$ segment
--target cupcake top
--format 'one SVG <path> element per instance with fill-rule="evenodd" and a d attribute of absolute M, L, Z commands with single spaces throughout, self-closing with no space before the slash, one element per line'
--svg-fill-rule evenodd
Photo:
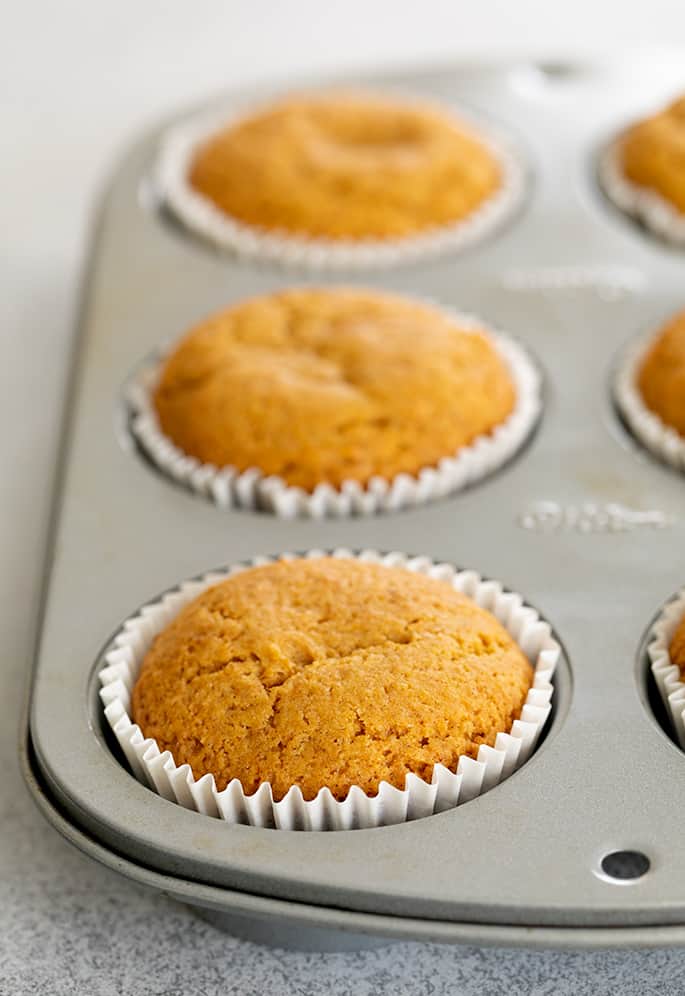
<path fill-rule="evenodd" d="M 236 574 L 197 597 L 157 636 L 145 658 L 131 698 L 133 720 L 180 764 L 189 763 L 196 778 L 211 772 L 220 790 L 237 777 L 248 794 L 270 781 L 276 801 L 296 784 L 310 800 L 326 785 L 337 799 L 344 799 L 353 784 L 374 795 L 382 779 L 401 789 L 409 771 L 429 781 L 436 762 L 455 770 L 460 755 L 476 756 L 481 744 L 493 745 L 498 732 L 508 731 L 521 710 L 532 681 L 532 665 L 496 618 L 445 582 L 401 569 L 347 559 L 322 558 L 275 562 Z"/>
<path fill-rule="evenodd" d="M 402 471 L 411 474 L 437 463 L 503 422 L 515 407 L 515 389 L 504 361 L 485 334 L 460 329 L 456 321 L 435 308 L 401 297 L 352 289 L 304 289 L 285 291 L 245 301 L 201 323 L 186 336 L 166 360 L 153 399 L 162 432 L 182 450 L 204 463 L 246 470 L 252 466 L 311 492 L 322 481 L 337 486 L 350 479 L 366 484 L 375 474 L 389 480 Z"/>
<path fill-rule="evenodd" d="M 649 349 L 638 372 L 637 385 L 645 405 L 667 425 L 685 437 L 685 310 L 671 320 L 659 333 Z"/>
<path fill-rule="evenodd" d="M 669 649 L 669 654 L 671 662 L 680 669 L 681 676 L 681 680 L 685 680 L 685 615 L 681 620 L 672 638 Z"/>
<path fill-rule="evenodd" d="M 685 97 L 681 97 L 664 110 L 657 114 L 633 125 L 622 137 L 619 144 L 619 158 L 625 177 L 636 185 L 652 190 L 672 205 L 678 211 L 685 214 Z"/>
<path fill-rule="evenodd" d="M 303 237 L 355 240 L 409 237 L 463 220 L 502 185 L 501 168 L 493 153 L 463 122 L 434 107 L 363 94 L 338 93 L 287 99 L 225 128 L 199 146 L 190 164 L 188 178 L 191 187 L 227 215 L 243 223 L 265 230 Z"/>

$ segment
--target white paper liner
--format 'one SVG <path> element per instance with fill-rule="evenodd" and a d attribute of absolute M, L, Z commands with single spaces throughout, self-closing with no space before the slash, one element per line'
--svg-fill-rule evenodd
<path fill-rule="evenodd" d="M 505 334 L 491 329 L 478 319 L 439 308 L 465 332 L 480 332 L 488 336 L 506 365 L 516 390 L 516 404 L 510 415 L 490 433 L 479 436 L 472 443 L 441 459 L 437 465 L 424 467 L 416 476 L 402 473 L 389 480 L 375 476 L 365 486 L 354 480 L 345 481 L 339 488 L 327 483 L 320 484 L 311 492 L 289 485 L 279 476 L 266 476 L 256 467 L 241 472 L 230 466 L 219 468 L 188 455 L 163 434 L 152 400 L 152 393 L 157 383 L 162 361 L 158 359 L 142 365 L 126 387 L 126 398 L 131 412 L 130 429 L 141 449 L 162 472 L 176 482 L 213 501 L 221 507 L 268 511 L 282 518 L 308 517 L 313 518 L 365 515 L 411 507 L 455 493 L 483 478 L 510 460 L 527 440 L 542 411 L 541 376 L 523 347 Z"/>
<path fill-rule="evenodd" d="M 249 565 L 243 564 L 184 583 L 125 622 L 105 657 L 106 665 L 99 673 L 105 716 L 136 778 L 161 796 L 188 809 L 234 823 L 291 830 L 336 830 L 375 827 L 400 823 L 441 812 L 473 799 L 505 779 L 531 756 L 550 713 L 553 690 L 552 677 L 562 651 L 547 622 L 516 593 L 504 591 L 500 582 L 482 579 L 476 572 L 396 552 L 382 554 L 368 549 L 358 554 L 340 548 L 329 554 L 315 549 L 304 555 L 310 559 L 328 555 L 403 568 L 443 580 L 495 615 L 535 667 L 534 679 L 519 717 L 508 732 L 498 733 L 494 747 L 481 745 L 477 759 L 461 756 L 455 773 L 439 763 L 435 765 L 430 783 L 413 774 L 407 774 L 403 791 L 381 781 L 376 796 L 370 796 L 354 785 L 344 801 L 337 801 L 327 787 L 322 787 L 314 800 L 305 801 L 299 787 L 293 786 L 282 800 L 274 801 L 270 783 L 262 783 L 252 795 L 246 795 L 238 778 L 233 780 L 220 792 L 211 773 L 196 780 L 188 763 L 177 767 L 170 751 L 161 752 L 155 740 L 145 737 L 129 716 L 131 693 L 143 660 L 156 635 L 190 602 L 207 588 L 243 570 L 278 559 L 293 559 L 301 555 L 283 554 L 278 558 L 255 558 Z"/>
<path fill-rule="evenodd" d="M 640 222 L 653 233 L 672 245 L 685 246 L 685 215 L 666 199 L 654 190 L 634 183 L 626 177 L 622 167 L 619 151 L 621 139 L 620 135 L 606 147 L 600 155 L 599 168 L 600 181 L 605 192 L 618 208 Z"/>
<path fill-rule="evenodd" d="M 315 270 L 368 269 L 389 267 L 415 262 L 447 252 L 465 249 L 483 239 L 513 216 L 525 198 L 527 181 L 526 170 L 519 152 L 508 139 L 459 110 L 454 116 L 460 126 L 471 131 L 499 162 L 502 180 L 497 190 L 460 221 L 435 228 L 415 236 L 391 239 L 328 239 L 293 235 L 246 224 L 228 215 L 188 183 L 189 168 L 198 147 L 217 132 L 257 113 L 271 104 L 231 110 L 214 111 L 195 116 L 169 129 L 162 139 L 154 176 L 155 187 L 163 202 L 185 226 L 218 248 L 232 251 L 242 258 L 256 259 Z M 434 106 L 427 100 L 392 93 L 391 97 L 418 106 Z"/>
<path fill-rule="evenodd" d="M 669 650 L 672 639 L 679 624 L 685 615 L 685 588 L 683 588 L 665 607 L 652 628 L 647 647 L 647 652 L 651 666 L 651 671 L 657 685 L 660 695 L 669 715 L 680 746 L 685 751 L 685 684 L 681 678 L 679 667 L 672 663 Z"/>
<path fill-rule="evenodd" d="M 685 470 L 685 439 L 673 428 L 669 426 L 655 413 L 648 408 L 643 400 L 637 384 L 638 374 L 647 352 L 655 338 L 652 334 L 627 348 L 623 356 L 616 373 L 614 381 L 614 396 L 619 409 L 634 436 L 654 455 L 670 466 L 681 471 Z"/>

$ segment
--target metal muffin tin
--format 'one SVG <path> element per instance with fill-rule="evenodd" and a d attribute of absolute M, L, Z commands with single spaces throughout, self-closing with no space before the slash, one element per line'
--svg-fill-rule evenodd
<path fill-rule="evenodd" d="M 160 128 L 141 137 L 117 171 L 101 213 L 86 289 L 35 665 L 22 747 L 25 777 L 44 814 L 76 845 L 121 873 L 207 911 L 223 925 L 306 946 L 325 940 L 342 947 L 350 934 L 489 943 L 586 946 L 685 943 L 685 850 L 678 845 L 685 791 L 685 760 L 653 711 L 643 642 L 652 616 L 684 581 L 683 477 L 659 464 L 631 440 L 613 409 L 609 378 L 622 346 L 684 304 L 683 254 L 668 249 L 611 209 L 595 186 L 596 149 L 626 120 L 667 99 L 683 82 L 675 66 L 653 65 L 472 65 L 361 82 L 395 86 L 456 102 L 509 128 L 526 149 L 533 172 L 528 203 L 508 229 L 466 253 L 385 272 L 332 277 L 237 261 L 210 249 L 165 218 L 151 194 L 149 179 Z M 229 825 L 168 803 L 138 783 L 122 765 L 103 726 L 95 676 L 109 636 L 136 608 L 186 577 L 260 553 L 337 546 L 401 549 L 473 568 L 518 590 L 551 622 L 567 653 L 555 676 L 555 709 L 545 740 L 531 760 L 504 784 L 454 811 L 394 827 L 331 833 L 284 832 Z M 540 362 L 546 377 L 544 418 L 533 440 L 508 466 L 463 494 L 412 510 L 357 519 L 284 521 L 266 514 L 218 509 L 167 480 L 146 463 L 130 442 L 121 388 L 141 358 L 203 315 L 246 295 L 292 283 L 352 282 L 430 296 L 483 318 L 520 337 Z M 652 866 L 631 884 L 613 882 L 599 871 L 603 855 L 622 848 L 644 852 Z"/>

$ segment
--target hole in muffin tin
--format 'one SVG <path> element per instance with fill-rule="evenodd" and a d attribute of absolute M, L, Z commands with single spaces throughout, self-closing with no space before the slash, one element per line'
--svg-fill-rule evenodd
<path fill-rule="evenodd" d="M 548 61 L 539 61 L 533 66 L 548 82 L 553 84 L 576 81 L 588 77 L 592 71 L 592 67 L 578 62 L 573 62 L 561 60 L 552 60 Z"/>
<path fill-rule="evenodd" d="M 551 699 L 551 709 L 533 752 L 525 762 L 498 785 L 486 790 L 476 797 L 442 813 L 436 813 L 407 821 L 412 824 L 426 819 L 437 819 L 452 815 L 462 806 L 477 803 L 479 799 L 520 776 L 523 771 L 529 770 L 531 765 L 540 753 L 559 732 L 569 711 L 573 689 L 573 677 L 566 648 L 553 626 L 550 633 L 559 645 L 561 651 L 552 681 L 554 692 Z M 96 657 L 88 679 L 86 701 L 90 729 L 116 768 L 124 771 L 129 779 L 132 791 L 142 790 L 151 794 L 154 800 L 167 804 L 157 792 L 145 785 L 136 778 L 105 716 L 100 696 L 99 672 L 105 664 L 105 655 L 112 647 L 113 641 L 121 627 L 117 628 L 109 637 Z M 165 595 L 179 590 L 180 583 L 165 590 L 141 605 L 132 615 L 137 615 L 145 606 L 155 604 Z M 222 566 L 184 580 L 191 581 L 199 580 L 207 573 L 223 572 L 227 567 Z M 397 827 L 397 823 L 365 829 L 376 832 Z M 251 560 L 236 561 L 236 565 L 248 567 L 253 565 Z M 293 557 L 306 556 L 307 551 L 294 551 Z M 349 832 L 346 830 L 327 830 L 328 833 Z M 540 619 L 548 621 L 543 613 L 539 611 Z M 509 588 L 503 586 L 503 593 L 511 592 Z M 526 605 L 536 608 L 527 598 Z M 465 569 L 455 565 L 455 570 L 460 571 Z M 353 550 L 355 556 L 362 551 Z M 483 576 L 482 581 L 491 580 Z M 405 554 L 410 560 L 413 555 Z M 268 830 L 276 828 L 263 827 Z"/>
<path fill-rule="evenodd" d="M 603 856 L 600 862 L 597 876 L 608 883 L 622 885 L 631 884 L 643 878 L 651 867 L 650 859 L 642 851 L 627 849 L 622 849 L 609 852 Z"/>

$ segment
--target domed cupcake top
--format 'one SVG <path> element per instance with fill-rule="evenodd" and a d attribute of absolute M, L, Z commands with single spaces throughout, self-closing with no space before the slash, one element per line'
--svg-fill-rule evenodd
<path fill-rule="evenodd" d="M 262 230 L 309 238 L 355 240 L 405 238 L 458 222 L 467 217 L 502 186 L 502 169 L 494 153 L 464 122 L 438 107 L 368 94 L 339 93 L 291 97 L 225 127 L 201 143 L 189 164 L 188 179 L 192 188 L 233 219 Z"/>
<path fill-rule="evenodd" d="M 459 450 L 504 421 L 514 408 L 516 392 L 505 362 L 487 335 L 460 328 L 456 320 L 438 309 L 399 296 L 347 288 L 287 290 L 240 303 L 196 326 L 165 361 L 153 399 L 162 432 L 182 451 L 209 465 L 236 467 L 240 472 L 252 467 L 310 491 L 323 481 L 337 487 L 349 479 L 365 484 L 374 476 L 390 479 L 401 473 L 414 474 Z"/>
<path fill-rule="evenodd" d="M 685 437 L 685 311 L 677 315 L 661 330 L 648 350 L 638 372 L 637 385 L 645 405 L 669 427 L 676 430 L 681 436 Z"/>
<path fill-rule="evenodd" d="M 681 680 L 685 680 L 685 616 L 683 616 L 672 637 L 669 649 L 669 654 L 671 663 L 680 669 L 681 676 Z"/>
<path fill-rule="evenodd" d="M 639 187 L 647 188 L 660 196 L 679 212 L 685 214 L 685 95 L 660 112 L 635 124 L 625 132 L 619 143 L 619 160 L 625 176 L 629 181 Z"/>
<path fill-rule="evenodd" d="M 132 697 L 132 715 L 144 734 L 172 753 L 176 764 L 189 763 L 196 778 L 211 772 L 220 790 L 237 777 L 247 793 L 269 781 L 278 800 L 296 783 L 309 800 L 325 785 L 341 800 L 354 784 L 373 795 L 382 779 L 401 789 L 409 771 L 429 780 L 434 763 L 454 769 L 461 754 L 475 757 L 481 744 L 493 745 L 498 732 L 508 731 L 519 714 L 532 681 L 532 665 L 495 617 L 445 582 L 401 569 L 349 559 L 320 558 L 277 562 L 246 570 L 211 588 L 187 605 L 155 640 L 144 661 Z"/>

